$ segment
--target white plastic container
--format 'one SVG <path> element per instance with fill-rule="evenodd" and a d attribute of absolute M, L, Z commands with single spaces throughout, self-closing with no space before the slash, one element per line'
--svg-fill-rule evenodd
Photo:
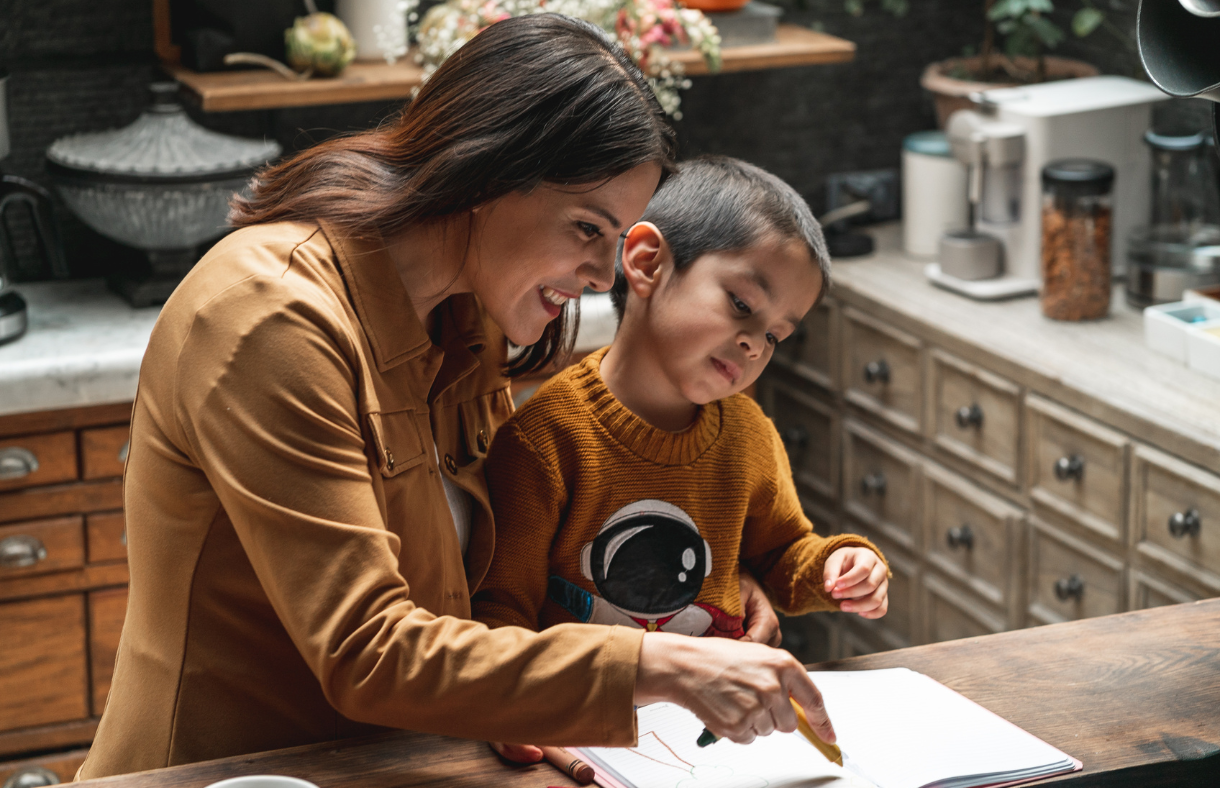
<path fill-rule="evenodd" d="M 315 784 L 296 778 L 278 775 L 248 775 L 226 779 L 212 784 L 205 788 L 318 788 Z"/>
<path fill-rule="evenodd" d="M 905 253 L 916 257 L 931 258 L 937 256 L 940 238 L 946 231 L 961 230 L 968 226 L 967 176 L 965 166 L 952 157 L 947 138 L 942 131 L 925 131 L 911 134 L 904 138 L 902 160 L 903 237 Z"/>
<path fill-rule="evenodd" d="M 1190 368 L 1210 377 L 1220 380 L 1220 320 L 1215 320 L 1193 326 L 1187 334 L 1187 346 L 1188 364 Z"/>
<path fill-rule="evenodd" d="M 1187 337 L 1193 327 L 1220 319 L 1220 304 L 1207 301 L 1177 302 L 1149 307 L 1143 312 L 1145 342 L 1151 348 L 1183 363 L 1187 363 Z"/>
<path fill-rule="evenodd" d="M 1186 302 L 1205 301 L 1220 303 L 1220 286 L 1213 286 L 1204 288 L 1185 290 L 1182 297 L 1182 301 Z"/>

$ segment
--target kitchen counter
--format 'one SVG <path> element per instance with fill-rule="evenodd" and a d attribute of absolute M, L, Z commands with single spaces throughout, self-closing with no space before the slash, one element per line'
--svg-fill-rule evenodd
<path fill-rule="evenodd" d="M 160 307 L 135 309 L 108 290 L 102 279 L 22 284 L 17 288 L 29 304 L 30 326 L 24 337 L 0 346 L 0 415 L 129 402 L 135 397 L 140 364 Z M 607 294 L 582 296 L 582 323 L 575 350 L 584 353 L 610 343 L 617 323 Z"/>

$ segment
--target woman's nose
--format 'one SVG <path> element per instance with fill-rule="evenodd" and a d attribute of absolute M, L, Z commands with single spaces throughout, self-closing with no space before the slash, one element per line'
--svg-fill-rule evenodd
<path fill-rule="evenodd" d="M 615 258 L 615 252 L 613 250 L 599 260 L 585 262 L 577 272 L 590 288 L 599 292 L 609 291 L 614 282 Z"/>

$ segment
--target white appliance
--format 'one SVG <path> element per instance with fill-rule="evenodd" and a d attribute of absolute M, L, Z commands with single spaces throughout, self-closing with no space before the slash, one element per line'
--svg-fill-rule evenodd
<path fill-rule="evenodd" d="M 978 231 L 998 237 L 1004 248 L 1004 270 L 999 278 L 968 281 L 944 274 L 937 263 L 928 264 L 924 272 L 934 284 L 979 300 L 995 300 L 1037 293 L 1040 283 L 1041 257 L 1041 170 L 1046 163 L 1061 158 L 1086 158 L 1104 161 L 1116 169 L 1111 245 L 1113 274 L 1117 277 L 1125 273 L 1127 235 L 1132 226 L 1146 221 L 1150 197 L 1150 154 L 1142 136 L 1151 124 L 1151 106 L 1167 97 L 1151 84 L 1117 76 L 1100 76 L 986 91 L 972 96 L 980 105 L 978 110 L 968 110 L 991 120 L 1020 126 L 1025 132 L 1025 153 L 1018 178 L 1010 187 L 1017 201 L 1015 221 L 1008 223 L 989 222 L 986 213 L 978 218 Z"/>

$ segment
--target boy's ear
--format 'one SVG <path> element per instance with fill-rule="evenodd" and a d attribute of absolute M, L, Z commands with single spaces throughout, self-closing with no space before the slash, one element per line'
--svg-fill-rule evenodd
<path fill-rule="evenodd" d="M 660 230 L 650 222 L 639 222 L 631 227 L 624 240 L 622 256 L 622 267 L 629 289 L 642 298 L 647 298 L 654 292 L 661 282 L 662 266 L 670 257 L 669 248 Z"/>

